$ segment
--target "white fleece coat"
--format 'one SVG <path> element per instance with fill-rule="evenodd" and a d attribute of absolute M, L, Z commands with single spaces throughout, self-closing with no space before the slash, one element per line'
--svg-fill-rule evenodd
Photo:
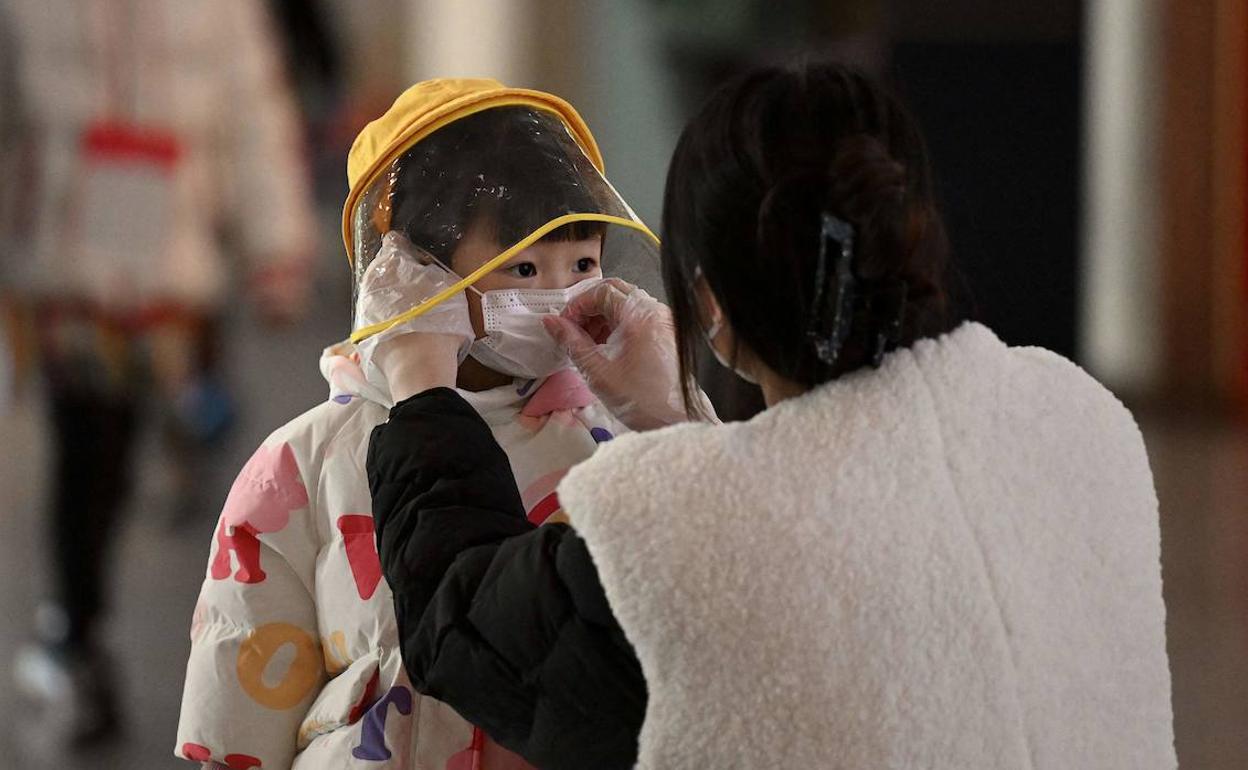
<path fill-rule="evenodd" d="M 880 370 L 859 372 L 768 410 L 748 423 L 688 426 L 622 437 L 570 472 L 558 490 L 566 511 L 589 545 L 613 609 L 638 654 L 650 689 L 638 768 L 760 768 L 1138 770 L 1175 767 L 1160 572 L 1157 504 L 1141 434 L 1124 406 L 1074 364 L 1046 350 L 1006 347 L 984 326 L 968 323 L 949 335 L 891 354 Z"/>

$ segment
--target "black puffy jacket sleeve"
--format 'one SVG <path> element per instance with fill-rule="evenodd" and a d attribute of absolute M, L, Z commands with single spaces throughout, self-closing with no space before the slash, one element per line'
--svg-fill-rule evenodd
<path fill-rule="evenodd" d="M 507 457 L 479 415 L 454 390 L 440 387 L 414 396 L 393 408 L 389 421 L 374 429 L 366 459 L 380 560 L 393 594 L 404 663 L 415 688 L 448 704 L 499 743 L 543 770 L 633 767 L 646 700 L 645 683 L 635 653 L 612 614 L 584 541 L 565 524 L 536 527 L 527 521 Z"/>

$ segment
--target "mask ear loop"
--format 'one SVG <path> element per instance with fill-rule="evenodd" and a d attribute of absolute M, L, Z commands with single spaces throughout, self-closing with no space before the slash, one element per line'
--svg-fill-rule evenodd
<path fill-rule="evenodd" d="M 712 320 L 709 328 L 701 329 L 704 339 L 709 347 L 712 342 L 723 328 L 725 320 L 722 310 L 718 316 Z M 695 265 L 690 288 L 694 291 L 695 299 L 697 295 L 696 290 L 696 282 L 704 277 L 703 271 L 700 265 Z"/>

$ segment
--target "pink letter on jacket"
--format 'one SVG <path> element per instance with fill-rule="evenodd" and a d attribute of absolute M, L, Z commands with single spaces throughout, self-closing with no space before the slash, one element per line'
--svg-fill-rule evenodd
<path fill-rule="evenodd" d="M 239 564 L 235 578 L 242 583 L 259 583 L 266 577 L 259 564 L 259 543 L 255 535 L 280 531 L 289 523 L 290 512 L 306 506 L 308 499 L 293 451 L 287 442 L 276 446 L 262 445 L 246 464 L 232 486 L 223 511 L 217 536 L 218 550 L 211 566 L 211 577 L 217 581 L 231 576 L 230 552 L 234 552 Z"/>

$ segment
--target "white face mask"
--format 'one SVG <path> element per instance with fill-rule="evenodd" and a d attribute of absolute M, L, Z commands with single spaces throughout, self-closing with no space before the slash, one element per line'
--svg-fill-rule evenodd
<path fill-rule="evenodd" d="M 701 329 L 706 344 L 710 349 L 718 363 L 725 368 L 731 370 L 746 382 L 757 385 L 757 379 L 737 368 L 715 347 L 714 340 L 722 330 L 725 320 L 721 314 L 712 323 L 710 329 Z M 694 278 L 699 281 L 704 277 L 700 265 L 695 267 Z"/>
<path fill-rule="evenodd" d="M 732 371 L 746 382 L 757 385 L 757 379 L 740 369 L 735 367 L 714 345 L 714 340 L 723 328 L 723 318 L 719 317 L 713 322 L 710 329 L 703 329 L 704 340 L 719 364 Z"/>
<path fill-rule="evenodd" d="M 542 323 L 542 317 L 560 313 L 571 299 L 600 283 L 602 279 L 586 279 L 566 289 L 542 290 L 517 288 L 488 291 L 481 295 L 481 306 L 486 336 L 474 341 L 469 350 L 469 355 L 488 368 L 521 379 L 540 379 L 573 366 L 572 361 L 547 333 Z"/>

